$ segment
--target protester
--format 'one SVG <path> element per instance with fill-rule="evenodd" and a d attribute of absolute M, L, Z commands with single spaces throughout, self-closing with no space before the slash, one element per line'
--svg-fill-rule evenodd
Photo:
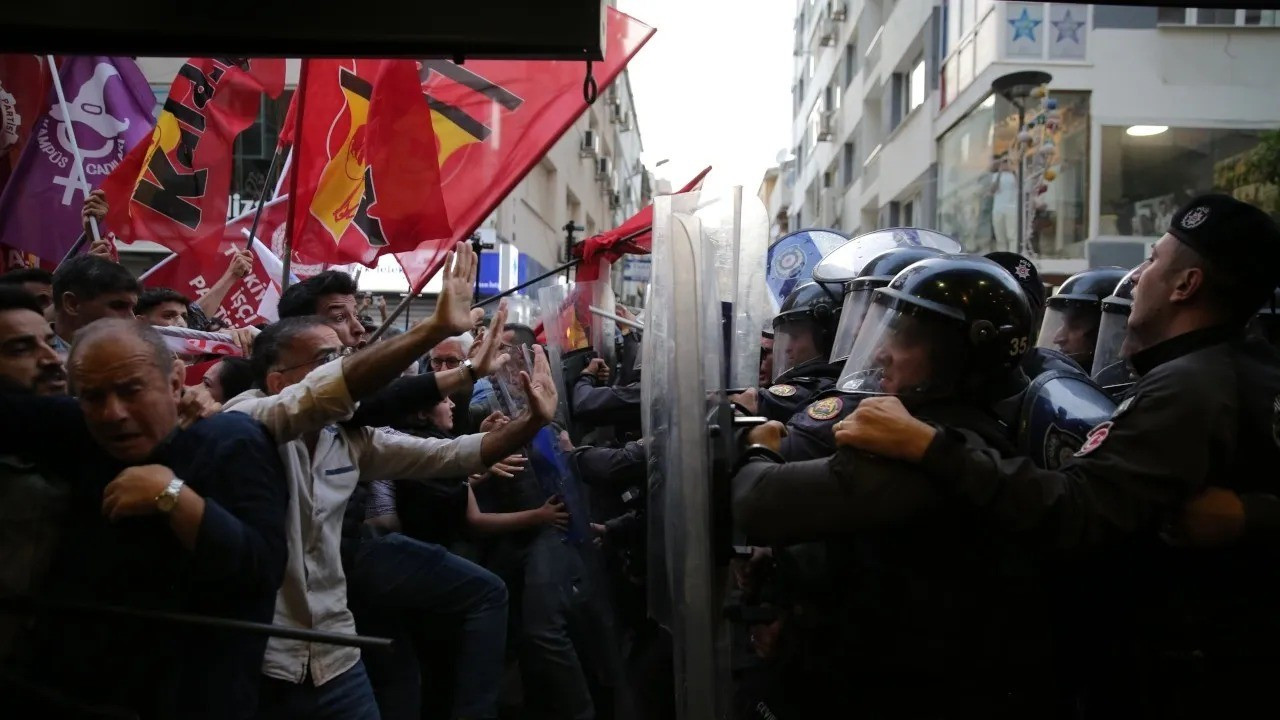
<path fill-rule="evenodd" d="M 0 275 L 0 284 L 17 286 L 23 289 L 35 297 L 42 313 L 46 313 L 53 303 L 52 272 L 39 268 L 17 268 Z"/>
<path fill-rule="evenodd" d="M 55 347 L 64 358 L 70 350 L 70 339 L 80 329 L 101 318 L 133 319 L 139 291 L 139 283 L 123 266 L 95 255 L 79 255 L 61 264 L 53 274 L 53 295 Z"/>
<path fill-rule="evenodd" d="M 69 517 L 49 581 L 49 597 L 268 623 L 286 562 L 285 511 L 290 499 L 275 445 L 260 425 L 241 415 L 215 414 L 184 427 L 179 411 L 184 371 L 155 330 L 134 321 L 108 318 L 92 323 L 77 334 L 70 355 L 72 389 L 79 399 L 0 392 L 0 452 L 17 453 L 50 469 L 70 482 Z M 256 705 L 257 671 L 266 641 L 259 635 L 148 621 L 108 623 L 54 615 L 42 634 L 32 676 L 65 698 L 105 705 L 148 718 L 247 718 Z"/>
<path fill-rule="evenodd" d="M 140 293 L 134 311 L 137 318 L 153 326 L 176 327 L 188 327 L 187 317 L 190 310 L 190 301 L 180 293 L 168 288 L 147 288 Z"/>
<path fill-rule="evenodd" d="M 230 399 L 250 389 L 254 381 L 252 366 L 248 359 L 236 357 L 225 357 L 209 368 L 202 377 L 202 385 L 207 388 L 212 398 L 219 403 L 224 403 Z"/>

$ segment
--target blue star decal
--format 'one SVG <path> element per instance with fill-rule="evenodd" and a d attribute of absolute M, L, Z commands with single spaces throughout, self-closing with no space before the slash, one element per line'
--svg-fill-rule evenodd
<path fill-rule="evenodd" d="M 1033 31 L 1042 21 L 1029 18 L 1028 8 L 1023 7 L 1020 16 L 1015 19 L 1006 21 L 1014 28 L 1014 33 L 1013 42 L 1017 42 L 1020 38 L 1025 37 L 1032 42 L 1037 42 Z"/>
<path fill-rule="evenodd" d="M 1070 9 L 1067 9 L 1062 19 L 1051 23 L 1058 32 L 1056 42 L 1062 42 L 1065 38 L 1077 44 L 1081 43 L 1077 32 L 1086 24 L 1084 21 L 1073 21 Z"/>

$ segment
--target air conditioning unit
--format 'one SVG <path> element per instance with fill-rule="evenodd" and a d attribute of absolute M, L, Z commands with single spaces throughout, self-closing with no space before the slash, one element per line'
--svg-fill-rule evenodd
<path fill-rule="evenodd" d="M 585 130 L 583 136 L 580 148 L 580 156 L 584 158 L 596 157 L 599 153 L 600 140 L 598 134 L 593 130 Z"/>
<path fill-rule="evenodd" d="M 819 44 L 826 47 L 834 46 L 839 28 L 839 23 L 829 17 L 823 19 L 821 22 Z"/>
<path fill-rule="evenodd" d="M 833 140 L 836 121 L 836 115 L 834 111 L 826 111 L 820 114 L 818 138 L 819 141 L 829 141 Z"/>
<path fill-rule="evenodd" d="M 847 18 L 847 7 L 846 3 L 839 0 L 829 0 L 828 7 L 829 17 L 836 22 L 844 22 Z"/>
<path fill-rule="evenodd" d="M 607 180 L 611 177 L 612 169 L 612 162 L 610 158 L 606 157 L 601 157 L 596 159 L 596 176 L 597 180 Z"/>

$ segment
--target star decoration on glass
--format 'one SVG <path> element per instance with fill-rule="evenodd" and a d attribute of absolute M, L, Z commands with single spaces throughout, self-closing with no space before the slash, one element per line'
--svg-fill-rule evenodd
<path fill-rule="evenodd" d="M 1069 39 L 1072 42 L 1079 44 L 1080 40 L 1078 35 L 1080 28 L 1087 24 L 1083 21 L 1077 21 L 1072 19 L 1071 10 L 1067 9 L 1064 14 L 1062 19 L 1051 23 L 1057 31 L 1057 38 L 1056 42 L 1061 42 L 1065 39 Z"/>
<path fill-rule="evenodd" d="M 1036 42 L 1034 31 L 1037 26 L 1043 22 L 1040 20 L 1030 18 L 1027 7 L 1023 7 L 1018 18 L 1006 21 L 1012 26 L 1014 31 L 1013 42 L 1017 42 L 1021 38 L 1025 37 L 1032 42 Z"/>

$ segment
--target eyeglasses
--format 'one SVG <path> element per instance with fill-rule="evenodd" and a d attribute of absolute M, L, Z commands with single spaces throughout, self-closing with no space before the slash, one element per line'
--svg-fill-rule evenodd
<path fill-rule="evenodd" d="M 429 359 L 430 366 L 434 369 L 438 369 L 445 368 L 454 369 L 460 366 L 463 361 L 461 358 L 453 357 L 433 357 Z"/>
<path fill-rule="evenodd" d="M 321 356 L 300 364 L 289 367 L 276 369 L 274 372 L 286 373 L 298 369 L 306 367 L 314 368 L 350 354 L 351 348 L 344 348 L 341 350 L 332 350 L 328 351 Z"/>

